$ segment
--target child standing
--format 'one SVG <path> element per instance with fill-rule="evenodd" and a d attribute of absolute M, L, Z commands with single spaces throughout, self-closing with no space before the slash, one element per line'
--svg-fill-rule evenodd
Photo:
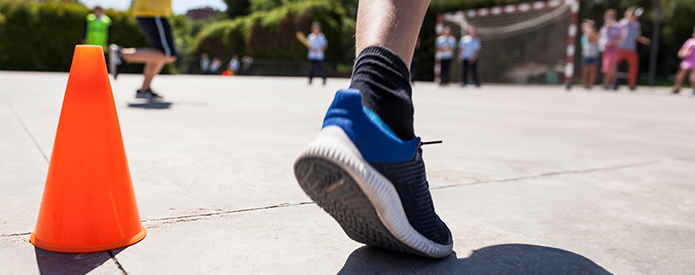
<path fill-rule="evenodd" d="M 82 44 L 97 45 L 101 46 L 104 52 L 107 52 L 108 47 L 111 43 L 112 33 L 112 22 L 110 18 L 104 14 L 103 8 L 100 6 L 96 6 L 91 14 L 87 15 L 83 31 Z"/>
<path fill-rule="evenodd" d="M 617 83 L 616 78 L 618 54 L 618 44 L 620 41 L 621 35 L 621 31 L 616 22 L 616 10 L 610 9 L 604 13 L 604 25 L 600 31 L 600 42 L 603 47 L 602 70 L 604 77 L 603 81 L 605 90 L 609 88 Z M 617 89 L 617 86 L 611 88 Z"/>
<path fill-rule="evenodd" d="M 207 53 L 203 53 L 201 54 L 200 65 L 201 73 L 205 75 L 208 74 L 211 61 L 210 62 L 209 56 Z"/>
<path fill-rule="evenodd" d="M 690 82 L 694 92 L 693 94 L 695 95 L 695 29 L 694 27 L 692 38 L 688 39 L 681 48 L 678 53 L 678 55 L 682 60 L 680 67 L 681 67 L 676 76 L 674 84 L 673 94 L 678 94 L 684 80 L 686 73 L 690 72 Z"/>
<path fill-rule="evenodd" d="M 618 46 L 618 58 L 616 62 L 616 68 L 624 60 L 626 60 L 628 64 L 628 86 L 633 92 L 636 88 L 636 83 L 638 75 L 639 57 L 636 46 L 636 41 L 646 45 L 651 45 L 651 40 L 641 35 L 641 26 L 638 20 L 637 10 L 636 7 L 629 7 L 624 14 L 625 18 L 620 21 L 618 25 L 621 31 L 621 40 Z"/>
<path fill-rule="evenodd" d="M 460 85 L 463 87 L 467 85 L 468 81 L 467 76 L 467 72 L 470 67 L 473 75 L 474 84 L 478 87 L 480 87 L 480 83 L 477 71 L 478 57 L 481 46 L 480 40 L 477 37 L 477 33 L 475 27 L 469 26 L 468 30 L 468 34 L 464 36 L 460 39 L 459 45 L 459 62 L 462 63 L 462 81 Z"/>
<path fill-rule="evenodd" d="M 442 35 L 436 39 L 436 55 L 440 62 L 440 76 L 441 80 L 440 82 L 440 86 L 446 86 L 449 84 L 450 76 L 450 67 L 451 61 L 454 56 L 454 52 L 457 43 L 455 38 L 451 35 L 451 31 L 449 26 L 445 26 L 442 31 Z"/>
<path fill-rule="evenodd" d="M 593 20 L 585 19 L 582 25 L 582 30 L 583 34 L 581 38 L 582 52 L 582 84 L 584 88 L 591 89 L 595 81 L 598 67 L 599 47 L 599 36 L 595 29 L 595 23 Z"/>
<path fill-rule="evenodd" d="M 210 64 L 208 74 L 213 75 L 217 75 L 222 64 L 221 60 L 219 58 L 215 57 Z"/>
<path fill-rule="evenodd" d="M 307 41 L 309 45 L 309 51 L 308 56 L 309 62 L 308 72 L 309 84 L 311 84 L 313 77 L 315 67 L 319 70 L 319 73 L 323 80 L 323 85 L 327 84 L 326 83 L 326 74 L 323 63 L 324 57 L 324 51 L 326 50 L 328 43 L 326 38 L 321 31 L 320 23 L 316 22 L 312 23 L 311 33 L 307 37 Z"/>
<path fill-rule="evenodd" d="M 232 59 L 230 61 L 228 66 L 230 71 L 232 72 L 232 76 L 233 75 L 239 74 L 238 73 L 241 63 L 240 63 L 238 55 L 233 55 Z"/>

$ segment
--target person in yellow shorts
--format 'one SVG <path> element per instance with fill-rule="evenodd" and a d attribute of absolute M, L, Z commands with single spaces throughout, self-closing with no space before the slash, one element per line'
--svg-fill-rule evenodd
<path fill-rule="evenodd" d="M 178 53 L 175 44 L 168 18 L 171 14 L 171 0 L 135 0 L 133 4 L 133 15 L 136 19 L 151 48 L 123 48 L 113 43 L 110 47 L 109 62 L 110 60 L 110 70 L 116 80 L 119 71 L 128 63 L 144 63 L 144 80 L 141 88 L 136 91 L 136 98 L 158 99 L 163 98 L 153 91 L 150 86 L 154 76 L 158 74 L 166 64 L 176 61 Z"/>

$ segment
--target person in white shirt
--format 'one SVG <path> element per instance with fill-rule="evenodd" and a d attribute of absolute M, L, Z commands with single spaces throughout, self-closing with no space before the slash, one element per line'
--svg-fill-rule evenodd
<path fill-rule="evenodd" d="M 239 59 L 238 55 L 234 55 L 230 61 L 228 66 L 231 72 L 235 75 L 237 74 L 241 64 L 239 60 Z"/>
<path fill-rule="evenodd" d="M 204 74 L 208 74 L 211 61 L 210 62 L 209 56 L 207 53 L 203 53 L 201 54 L 200 65 L 201 73 Z"/>
<path fill-rule="evenodd" d="M 308 72 L 309 84 L 311 84 L 313 77 L 315 67 L 319 70 L 319 73 L 323 79 L 323 85 L 327 84 L 326 83 L 326 74 L 323 63 L 324 57 L 324 51 L 326 50 L 328 43 L 326 38 L 322 32 L 321 34 L 321 28 L 320 23 L 316 22 L 312 22 L 312 32 L 307 37 L 308 46 L 309 50 L 308 55 L 309 62 Z"/>
<path fill-rule="evenodd" d="M 463 36 L 460 40 L 459 44 L 458 59 L 461 64 L 462 62 L 462 74 L 461 87 L 466 86 L 468 82 L 467 72 L 470 67 L 473 75 L 474 84 L 478 87 L 480 86 L 480 82 L 478 77 L 477 68 L 479 52 L 481 48 L 481 44 L 479 39 L 477 37 L 477 32 L 474 26 L 469 26 L 468 31 L 468 35 Z"/>
<path fill-rule="evenodd" d="M 440 76 L 441 80 L 440 82 L 440 86 L 447 86 L 449 82 L 450 76 L 450 63 L 454 56 L 454 51 L 456 48 L 456 39 L 451 35 L 451 31 L 449 27 L 445 26 L 442 31 L 442 35 L 436 39 L 436 52 L 437 57 L 440 61 Z"/>
<path fill-rule="evenodd" d="M 217 75 L 220 67 L 222 66 L 222 63 L 220 59 L 216 57 L 215 57 L 210 64 L 208 74 L 215 75 Z"/>

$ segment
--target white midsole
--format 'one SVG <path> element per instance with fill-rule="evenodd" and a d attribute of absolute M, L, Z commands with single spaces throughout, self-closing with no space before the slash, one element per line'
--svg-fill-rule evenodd
<path fill-rule="evenodd" d="M 395 237 L 406 245 L 431 257 L 440 258 L 448 256 L 452 250 L 454 244 L 444 245 L 433 242 L 415 230 L 409 223 L 398 194 L 392 183 L 367 163 L 345 132 L 339 126 L 328 126 L 323 128 L 316 138 L 307 146 L 298 159 L 306 157 L 318 157 L 328 160 L 342 168 L 350 174 L 373 205 L 381 221 L 391 233 Z"/>

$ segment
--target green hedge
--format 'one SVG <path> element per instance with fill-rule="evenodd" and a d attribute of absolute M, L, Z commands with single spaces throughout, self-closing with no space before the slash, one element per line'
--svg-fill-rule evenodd
<path fill-rule="evenodd" d="M 79 44 L 81 40 L 85 17 L 90 12 L 90 8 L 77 4 L 52 2 L 14 1 L 0 1 L 0 70 L 68 71 L 70 67 L 75 45 Z M 125 46 L 131 47 L 146 46 L 147 42 L 139 30 L 137 23 L 129 13 L 111 10 L 107 10 L 106 14 L 113 20 L 113 42 Z M 131 69 L 137 70 L 139 68 L 135 67 Z"/>
<path fill-rule="evenodd" d="M 226 20 L 214 23 L 201 30 L 197 38 L 197 43 L 192 54 L 198 54 L 206 52 L 213 56 L 250 55 L 258 59 L 283 59 L 302 60 L 306 59 L 307 49 L 294 37 L 297 30 L 308 34 L 312 21 L 321 22 L 323 31 L 329 43 L 325 58 L 330 61 L 349 62 L 354 58 L 354 19 L 349 17 L 345 9 L 338 3 L 323 1 L 303 1 L 282 6 L 269 11 L 255 12 L 247 16 L 239 17 L 233 20 Z"/>

